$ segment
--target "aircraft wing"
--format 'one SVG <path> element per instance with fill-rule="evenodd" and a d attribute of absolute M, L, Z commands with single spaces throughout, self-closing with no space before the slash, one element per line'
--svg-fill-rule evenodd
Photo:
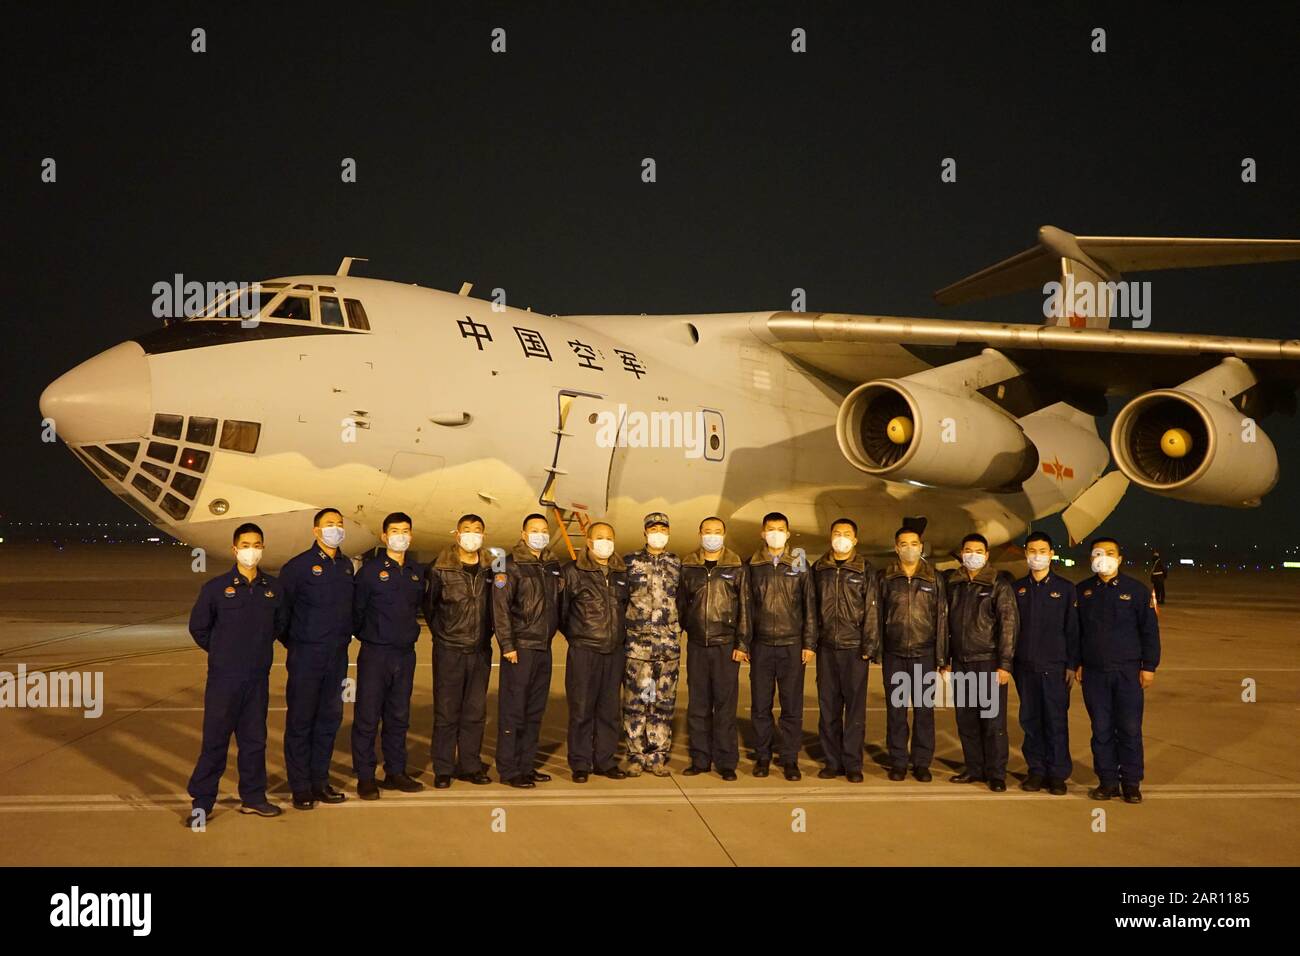
<path fill-rule="evenodd" d="M 1294 412 L 1296 388 L 1300 386 L 1300 341 L 1126 330 L 829 313 L 779 312 L 757 321 L 752 329 L 761 339 L 805 364 L 853 385 L 875 375 L 869 371 L 885 357 L 898 361 L 901 351 L 917 360 L 915 368 L 941 366 L 994 349 L 1025 370 L 1019 388 L 1034 395 L 1010 395 L 1004 405 L 1016 415 L 1061 400 L 1092 414 L 1105 414 L 1105 396 L 1172 387 L 1212 368 L 1225 357 L 1234 356 L 1246 362 L 1259 378 L 1259 396 L 1269 398 L 1268 408 Z"/>

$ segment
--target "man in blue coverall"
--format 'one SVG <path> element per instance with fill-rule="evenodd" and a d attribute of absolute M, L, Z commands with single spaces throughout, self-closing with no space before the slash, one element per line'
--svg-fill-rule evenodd
<path fill-rule="evenodd" d="M 1118 571 L 1123 556 L 1118 541 L 1101 535 L 1090 543 L 1092 576 L 1076 585 L 1082 665 L 1076 674 L 1082 682 L 1084 700 L 1092 725 L 1092 748 L 1095 769 L 1101 783 L 1088 792 L 1093 800 L 1108 800 L 1121 794 L 1126 803 L 1141 803 L 1140 783 L 1143 778 L 1143 746 L 1141 730 L 1145 690 L 1152 685 L 1160 657 L 1159 629 L 1153 594 L 1139 581 Z"/>
<path fill-rule="evenodd" d="M 201 751 L 188 785 L 193 807 L 181 822 L 198 831 L 213 811 L 221 778 L 226 768 L 231 733 L 236 737 L 241 812 L 274 818 L 283 811 L 266 799 L 267 776 L 265 758 L 270 670 L 275 639 L 282 634 L 285 623 L 281 587 L 277 579 L 258 570 L 263 550 L 263 533 L 257 525 L 245 522 L 235 530 L 232 543 L 235 566 L 203 584 L 190 616 L 189 629 L 194 641 L 208 654 Z"/>
<path fill-rule="evenodd" d="M 313 524 L 314 544 L 284 564 L 280 577 L 286 607 L 287 683 L 287 709 L 284 743 L 287 775 L 295 810 L 312 810 L 317 802 L 332 804 L 344 802 L 345 794 L 330 785 L 329 772 L 335 741 L 343 716 L 342 686 L 347 676 L 349 646 L 352 634 L 353 570 L 352 560 L 340 549 L 345 534 L 341 512 L 327 507 L 316 514 Z"/>

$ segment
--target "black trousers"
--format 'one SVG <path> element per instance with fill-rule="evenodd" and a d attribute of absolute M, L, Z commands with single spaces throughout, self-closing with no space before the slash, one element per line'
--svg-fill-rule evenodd
<path fill-rule="evenodd" d="M 729 644 L 709 646 L 688 641 L 686 665 L 688 699 L 687 716 L 689 747 L 693 767 L 706 769 L 713 765 L 719 770 L 734 770 L 738 764 L 737 717 L 739 663 L 731 658 L 735 646 Z"/>
<path fill-rule="evenodd" d="M 839 649 L 823 648 L 818 651 L 816 676 L 819 707 L 819 737 L 828 768 L 841 772 L 862 772 L 865 739 L 868 662 L 862 658 L 860 648 Z"/>
<path fill-rule="evenodd" d="M 1158 576 L 1151 578 L 1153 588 L 1157 604 L 1160 605 L 1165 605 L 1165 576 Z"/>
<path fill-rule="evenodd" d="M 351 741 L 354 772 L 359 780 L 374 780 L 376 767 L 375 738 L 377 731 L 381 734 L 385 773 L 389 775 L 405 774 L 407 766 L 407 735 L 410 719 L 410 704 L 416 660 L 414 646 L 397 647 L 386 645 L 363 643 L 358 656 L 357 669 L 357 687 Z"/>
<path fill-rule="evenodd" d="M 518 661 L 513 664 L 503 657 L 500 667 L 498 695 L 499 708 L 496 765 L 501 779 L 507 781 L 535 770 L 540 730 L 549 696 L 552 667 L 551 650 L 517 649 Z"/>
<path fill-rule="evenodd" d="M 928 769 L 933 759 L 935 744 L 934 707 L 926 705 L 923 697 L 924 686 L 917 683 L 918 675 L 922 678 L 936 671 L 936 653 L 932 650 L 920 657 L 903 657 L 884 651 L 882 676 L 886 701 L 887 741 L 891 767 L 905 770 L 909 764 L 909 742 L 908 709 L 912 709 L 911 747 L 910 762 L 915 769 Z M 906 674 L 905 683 L 897 679 Z"/>
<path fill-rule="evenodd" d="M 226 769 L 230 737 L 234 734 L 237 745 L 238 788 L 242 803 L 265 803 L 267 780 L 265 757 L 269 687 L 269 676 L 245 677 L 222 677 L 209 674 L 205 688 L 201 751 L 188 785 L 188 791 L 195 807 L 211 813 L 217 797 L 220 780 Z"/>
<path fill-rule="evenodd" d="M 1144 751 L 1142 733 L 1144 705 L 1144 692 L 1140 684 L 1140 665 L 1133 665 L 1114 670 L 1085 666 L 1083 674 L 1083 697 L 1092 727 L 1091 746 L 1095 771 L 1102 784 L 1139 784 L 1144 776 Z"/>
<path fill-rule="evenodd" d="M 1013 670 L 1019 699 L 1019 721 L 1024 734 L 1022 749 L 1030 774 L 1063 780 L 1068 779 L 1072 771 L 1068 734 L 1068 714 L 1071 692 L 1064 679 L 1065 662 L 1044 667 L 1017 661 Z"/>
<path fill-rule="evenodd" d="M 290 646 L 287 655 L 287 709 L 284 742 L 286 769 L 291 792 L 300 794 L 327 783 L 336 739 L 344 714 L 342 685 L 347 676 L 348 648 L 346 644 L 339 646 L 294 643 Z"/>
<path fill-rule="evenodd" d="M 755 642 L 752 647 L 750 666 L 751 700 L 751 717 L 755 735 L 756 758 L 758 762 L 768 762 L 772 759 L 774 731 L 773 710 L 774 695 L 780 699 L 780 756 L 784 765 L 797 764 L 802 738 L 805 666 L 802 662 L 802 647 L 798 642 L 784 647 Z"/>
<path fill-rule="evenodd" d="M 568 762 L 572 770 L 605 771 L 617 765 L 617 748 L 621 734 L 621 691 L 625 656 L 622 648 L 605 654 L 577 645 L 569 644 L 566 662 L 566 693 L 569 711 L 568 732 Z"/>
<path fill-rule="evenodd" d="M 467 652 L 435 641 L 434 680 L 434 720 L 431 748 L 433 770 L 436 775 L 471 774 L 480 772 L 483 768 L 481 753 L 486 716 L 487 692 L 491 668 L 491 646 Z"/>
<path fill-rule="evenodd" d="M 976 692 L 977 684 L 983 681 L 996 681 L 997 661 L 960 662 L 955 659 L 952 666 L 954 686 L 956 721 L 963 752 L 965 770 L 974 776 L 990 780 L 1005 779 L 1009 752 L 1007 720 L 1008 685 L 998 684 L 996 694 L 989 702 L 989 708 L 997 712 L 987 717 L 978 699 L 982 694 Z M 966 678 L 965 700 L 956 687 L 962 674 L 975 676 Z"/>

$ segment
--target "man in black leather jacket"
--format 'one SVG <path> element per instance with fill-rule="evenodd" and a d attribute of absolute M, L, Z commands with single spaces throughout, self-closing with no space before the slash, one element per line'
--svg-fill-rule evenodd
<path fill-rule="evenodd" d="M 575 783 L 585 783 L 593 772 L 616 780 L 628 776 L 618 765 L 617 751 L 621 730 L 621 692 L 625 653 L 625 614 L 629 597 L 625 562 L 614 552 L 614 529 L 606 522 L 594 522 L 587 528 L 585 548 L 575 561 L 562 566 L 564 586 L 561 595 L 561 628 L 568 642 L 565 685 L 569 709 L 568 734 L 568 759 Z"/>
<path fill-rule="evenodd" d="M 756 763 L 754 776 L 765 777 L 769 774 L 774 733 L 773 696 L 780 693 L 780 754 L 786 780 L 800 780 L 798 757 L 802 736 L 805 666 L 815 658 L 818 642 L 816 603 L 810 566 L 802 550 L 793 553 L 788 546 L 789 524 L 785 515 L 775 512 L 764 516 L 763 531 L 764 546 L 754 553 L 748 564 L 753 635 L 750 675 L 751 687 L 751 716 L 755 737 Z"/>
<path fill-rule="evenodd" d="M 689 776 L 708 772 L 712 763 L 725 781 L 735 781 L 738 758 L 736 711 L 740 662 L 747 661 L 750 642 L 748 567 L 737 553 L 724 546 L 725 525 L 719 517 L 708 517 L 700 525 L 701 547 L 683 558 L 678 597 L 679 622 L 687 634 L 688 731 L 691 763 L 682 773 Z"/>
<path fill-rule="evenodd" d="M 454 543 L 443 550 L 426 571 L 422 609 L 434 641 L 434 720 L 431 747 L 435 789 L 450 787 L 453 777 L 479 785 L 490 783 L 481 759 L 491 661 L 491 555 L 482 547 L 485 524 L 479 515 L 465 514 L 457 522 Z"/>
<path fill-rule="evenodd" d="M 549 554 L 550 537 L 548 520 L 535 512 L 524 519 L 519 541 L 493 570 L 492 605 L 493 626 L 501 652 L 498 696 L 499 708 L 496 766 L 503 782 L 517 788 L 533 788 L 537 783 L 550 781 L 551 776 L 536 769 L 538 739 L 549 695 L 552 667 L 551 642 L 559 626 L 560 600 L 563 582 L 560 564 Z"/>
<path fill-rule="evenodd" d="M 882 665 L 887 717 L 887 742 L 891 766 L 888 779 L 901 782 L 906 777 L 909 758 L 908 706 L 912 708 L 911 749 L 910 759 L 915 779 L 928 783 L 932 778 L 930 767 L 935 747 L 934 696 L 938 662 L 946 659 L 948 636 L 947 605 L 944 580 L 922 556 L 923 542 L 918 531 L 904 527 L 895 532 L 895 550 L 898 558 L 881 572 L 878 579 L 882 624 Z"/>
<path fill-rule="evenodd" d="M 876 572 L 857 550 L 857 525 L 849 518 L 840 518 L 831 524 L 831 548 L 814 564 L 813 575 L 817 598 L 819 642 L 817 660 L 817 681 L 819 704 L 819 738 L 827 762 L 817 776 L 829 780 L 843 773 L 850 782 L 861 783 L 865 734 L 868 660 L 879 661 L 880 643 Z"/>
<path fill-rule="evenodd" d="M 1003 793 L 1008 758 L 1007 699 L 1019 622 L 1012 575 L 988 567 L 988 542 L 981 534 L 971 533 L 961 541 L 962 568 L 949 572 L 948 593 L 951 665 L 957 725 L 963 750 L 965 769 L 950 780 L 954 783 L 986 782 L 990 790 Z"/>

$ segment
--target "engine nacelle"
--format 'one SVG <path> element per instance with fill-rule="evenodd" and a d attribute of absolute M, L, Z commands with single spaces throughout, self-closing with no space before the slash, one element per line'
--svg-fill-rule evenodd
<path fill-rule="evenodd" d="M 1135 484 L 1166 497 L 1198 503 L 1238 507 L 1252 506 L 1277 483 L 1279 475 L 1277 454 L 1270 439 L 1257 424 L 1222 398 L 1187 388 L 1187 383 L 1176 388 L 1155 390 L 1136 397 L 1118 413 L 1111 432 L 1111 449 L 1118 469 Z"/>
<path fill-rule="evenodd" d="M 943 487 L 991 489 L 1018 486 L 1038 469 L 1038 452 L 1015 420 L 995 406 L 969 394 L 954 394 L 906 379 L 877 379 L 855 388 L 842 403 L 837 420 L 837 438 L 843 454 L 854 467 L 881 478 Z"/>

